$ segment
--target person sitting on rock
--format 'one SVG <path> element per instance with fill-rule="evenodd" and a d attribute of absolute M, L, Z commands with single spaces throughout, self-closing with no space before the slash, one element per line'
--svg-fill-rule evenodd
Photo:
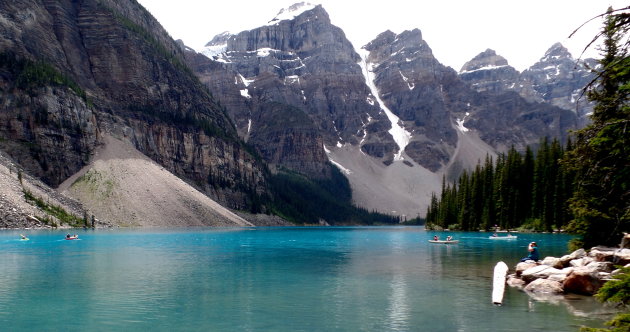
<path fill-rule="evenodd" d="M 528 245 L 528 249 L 529 253 L 527 257 L 521 259 L 521 262 L 524 262 L 530 260 L 534 261 L 538 261 L 539 259 L 539 254 L 536 242 L 532 242 Z"/>

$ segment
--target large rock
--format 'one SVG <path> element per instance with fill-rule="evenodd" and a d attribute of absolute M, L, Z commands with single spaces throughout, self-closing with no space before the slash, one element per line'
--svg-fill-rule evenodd
<path fill-rule="evenodd" d="M 515 270 L 516 272 L 516 276 L 520 277 L 524 271 L 537 266 L 539 265 L 533 261 L 527 261 L 525 262 L 519 262 L 516 266 Z"/>
<path fill-rule="evenodd" d="M 571 260 L 569 263 L 570 266 L 575 267 L 583 267 L 587 265 L 593 261 L 593 258 L 589 257 L 582 257 L 582 258 Z"/>
<path fill-rule="evenodd" d="M 591 249 L 588 256 L 595 260 L 601 262 L 611 262 L 616 265 L 624 265 L 630 263 L 630 249 L 625 248 L 621 249 L 617 248 L 605 247 L 598 246 Z"/>
<path fill-rule="evenodd" d="M 515 287 L 521 289 L 525 287 L 526 284 L 525 281 L 517 277 L 516 275 L 512 274 L 510 275 L 508 275 L 506 282 L 508 286 Z"/>
<path fill-rule="evenodd" d="M 573 270 L 575 268 L 571 267 L 567 267 L 560 270 L 557 270 L 552 272 L 548 275 L 547 279 L 553 280 L 563 283 L 566 278 Z"/>
<path fill-rule="evenodd" d="M 609 262 L 600 262 L 594 261 L 589 263 L 585 266 L 585 267 L 592 270 L 592 271 L 599 272 L 604 272 L 608 273 L 612 272 L 614 266 L 613 263 Z"/>
<path fill-rule="evenodd" d="M 558 269 L 562 269 L 564 266 L 561 259 L 556 257 L 549 256 L 544 258 L 541 262 L 542 265 L 546 265 L 551 266 Z"/>
<path fill-rule="evenodd" d="M 566 278 L 563 283 L 563 287 L 565 291 L 578 294 L 591 295 L 595 294 L 604 283 L 599 278 L 598 273 L 589 268 L 585 267 L 576 267 Z"/>
<path fill-rule="evenodd" d="M 532 267 L 522 272 L 521 277 L 525 282 L 531 282 L 537 279 L 545 279 L 552 275 L 556 275 L 563 274 L 561 270 L 545 265 L 537 265 L 539 266 Z"/>
<path fill-rule="evenodd" d="M 524 289 L 525 291 L 535 293 L 541 293 L 560 294 L 565 293 L 562 284 L 558 281 L 546 279 L 538 279 L 529 283 Z"/>
<path fill-rule="evenodd" d="M 574 266 L 571 262 L 574 260 L 580 259 L 587 256 L 587 252 L 583 249 L 581 248 L 577 250 L 568 255 L 565 255 L 560 258 L 560 264 L 564 267 L 570 266 Z M 581 260 L 580 263 L 582 263 Z"/>

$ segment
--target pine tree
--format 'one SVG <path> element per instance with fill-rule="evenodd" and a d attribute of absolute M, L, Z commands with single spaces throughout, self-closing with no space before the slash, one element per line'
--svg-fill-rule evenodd
<path fill-rule="evenodd" d="M 575 147 L 567 156 L 565 163 L 576 175 L 575 192 L 570 201 L 570 207 L 574 215 L 568 229 L 582 235 L 585 246 L 603 245 L 616 245 L 623 231 L 630 231 L 630 108 L 627 95 L 630 91 L 630 59 L 628 55 L 628 31 L 630 27 L 630 15 L 624 12 L 615 13 L 609 8 L 602 31 L 604 39 L 597 81 L 597 85 L 592 85 L 588 93 L 588 98 L 596 103 L 592 117 L 592 124 L 577 132 Z"/>

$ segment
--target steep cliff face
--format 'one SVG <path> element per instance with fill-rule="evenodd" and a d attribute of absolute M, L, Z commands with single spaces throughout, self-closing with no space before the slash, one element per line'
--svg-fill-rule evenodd
<path fill-rule="evenodd" d="M 384 32 L 363 48 L 369 52 L 366 62 L 373 67 L 374 81 L 382 101 L 402 122 L 403 127 L 413 135 L 405 149 L 406 154 L 421 165 L 434 172 L 447 164 L 457 143 L 457 135 L 452 123 L 450 106 L 445 98 L 445 89 L 456 83 L 456 74 L 449 68 L 443 66 L 435 59 L 429 46 L 422 38 L 420 30 L 416 29 L 397 35 L 390 31 Z"/>
<path fill-rule="evenodd" d="M 0 85 L 4 100 L 0 117 L 0 145 L 31 172 L 45 179 L 48 184 L 55 186 L 85 165 L 98 142 L 101 130 L 133 143 L 140 151 L 226 205 L 235 208 L 249 208 L 251 196 L 266 192 L 264 166 L 251 155 L 240 142 L 230 119 L 185 64 L 184 53 L 153 17 L 133 0 L 120 1 L 106 0 L 53 1 L 41 0 L 19 0 L 0 3 L 0 48 L 8 61 L 27 63 L 19 71 L 5 61 L 0 68 Z"/>

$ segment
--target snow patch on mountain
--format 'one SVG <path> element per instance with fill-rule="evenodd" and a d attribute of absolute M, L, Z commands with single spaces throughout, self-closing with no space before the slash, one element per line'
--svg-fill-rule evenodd
<path fill-rule="evenodd" d="M 345 174 L 350 175 L 348 174 L 352 174 L 352 171 L 346 168 L 339 163 L 329 158 L 329 161 L 334 165 L 341 171 Z"/>
<path fill-rule="evenodd" d="M 399 72 L 401 76 L 404 81 L 408 86 L 409 90 L 413 90 L 415 88 L 415 84 L 414 83 L 410 83 L 408 78 L 399 70 Z"/>
<path fill-rule="evenodd" d="M 238 76 L 245 86 L 246 87 L 248 87 L 251 83 L 255 81 L 255 79 L 247 79 L 239 73 Z"/>
<path fill-rule="evenodd" d="M 475 72 L 487 70 L 492 70 L 502 68 L 509 67 L 509 65 L 487 65 L 480 68 L 475 69 L 471 70 L 464 70 L 460 71 L 460 74 L 472 73 Z"/>
<path fill-rule="evenodd" d="M 369 54 L 369 50 L 361 49 L 356 51 L 361 57 L 360 65 L 367 85 L 370 89 L 372 95 L 376 100 L 380 107 L 385 113 L 390 121 L 392 126 L 388 132 L 392 135 L 399 148 L 399 152 L 395 155 L 394 160 L 403 160 L 402 154 L 405 148 L 409 144 L 411 137 L 411 133 L 407 131 L 404 127 L 399 124 L 400 119 L 389 109 L 381 99 L 377 88 L 374 81 L 374 74 L 373 72 L 374 64 L 366 62 Z"/>
<path fill-rule="evenodd" d="M 460 120 L 458 117 L 456 121 L 457 123 L 457 129 L 464 133 L 469 131 L 469 129 L 464 126 L 464 124 L 466 117 L 467 117 L 471 114 L 468 112 L 466 112 L 464 117 Z"/>
<path fill-rule="evenodd" d="M 267 25 L 272 25 L 277 24 L 281 21 L 288 20 L 292 20 L 303 13 L 310 10 L 315 9 L 316 5 L 306 2 L 301 2 L 290 6 L 290 7 L 282 9 L 272 20 L 267 23 Z"/>
<path fill-rule="evenodd" d="M 266 57 L 270 55 L 272 51 L 273 52 L 277 52 L 277 50 L 266 47 L 265 48 L 261 48 L 256 51 L 258 57 Z"/>
<path fill-rule="evenodd" d="M 201 49 L 201 53 L 207 57 L 211 59 L 212 59 L 216 56 L 218 56 L 225 52 L 227 48 L 227 43 L 222 43 L 224 44 L 212 45 L 208 45 Z"/>

